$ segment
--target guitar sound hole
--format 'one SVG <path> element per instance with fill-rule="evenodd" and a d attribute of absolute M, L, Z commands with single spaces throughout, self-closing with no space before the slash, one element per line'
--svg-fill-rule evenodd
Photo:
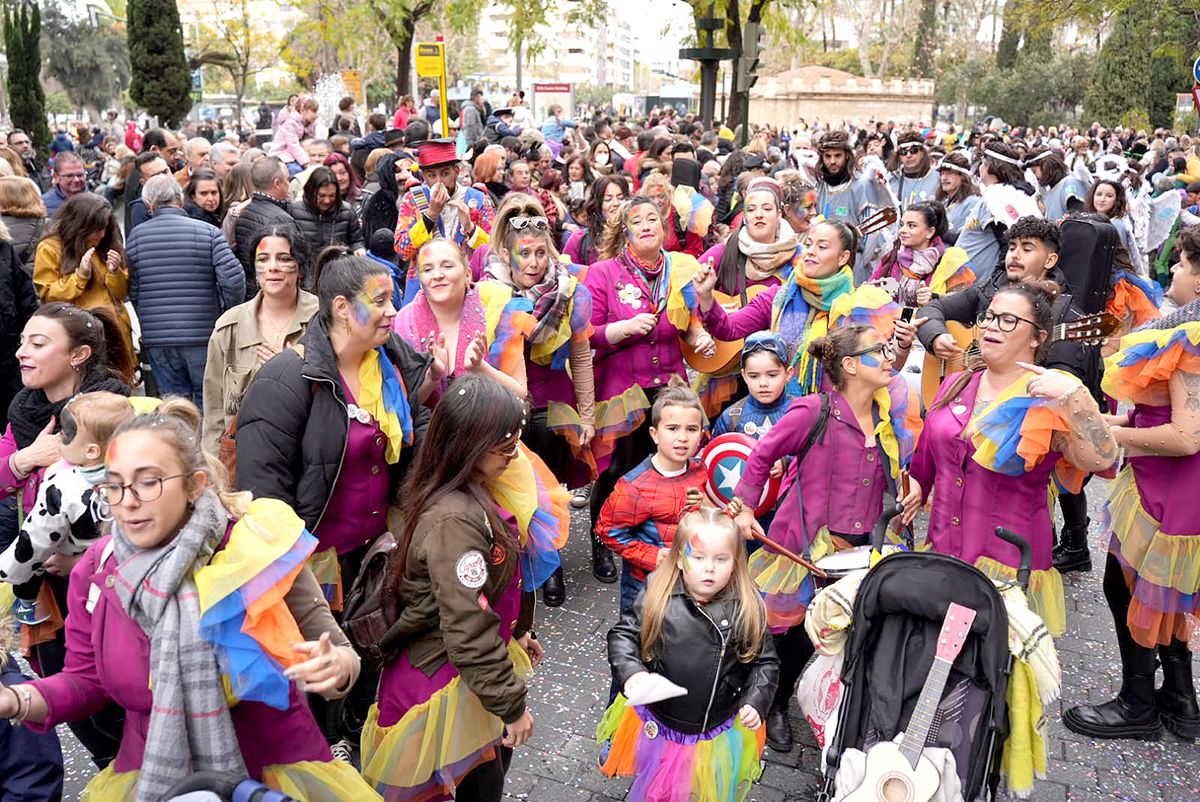
<path fill-rule="evenodd" d="M 879 789 L 879 797 L 882 802 L 909 802 L 912 798 L 912 787 L 906 778 L 898 775 L 891 775 L 883 779 Z"/>

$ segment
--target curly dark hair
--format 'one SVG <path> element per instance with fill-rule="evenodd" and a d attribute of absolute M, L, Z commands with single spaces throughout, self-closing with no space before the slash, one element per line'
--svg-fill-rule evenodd
<path fill-rule="evenodd" d="M 1044 243 L 1052 253 L 1060 253 L 1062 242 L 1060 227 L 1055 223 L 1040 217 L 1029 215 L 1019 219 L 1008 228 L 1005 234 L 1005 245 L 1017 239 L 1035 239 Z"/>

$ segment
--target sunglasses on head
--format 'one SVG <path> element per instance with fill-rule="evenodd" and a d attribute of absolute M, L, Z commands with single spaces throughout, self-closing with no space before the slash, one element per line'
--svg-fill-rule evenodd
<path fill-rule="evenodd" d="M 523 230 L 531 226 L 536 229 L 541 230 L 547 230 L 549 226 L 547 218 L 540 216 L 516 216 L 511 219 L 509 224 L 511 229 L 517 231 Z"/>

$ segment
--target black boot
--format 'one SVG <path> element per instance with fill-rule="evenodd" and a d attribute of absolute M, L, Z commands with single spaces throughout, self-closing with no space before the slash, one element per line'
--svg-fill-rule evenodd
<path fill-rule="evenodd" d="M 1052 551 L 1053 566 L 1063 573 L 1074 571 L 1091 571 L 1092 565 L 1088 541 L 1088 535 L 1090 519 L 1085 518 L 1082 524 L 1077 526 L 1064 526 L 1059 542 Z"/>
<path fill-rule="evenodd" d="M 1073 732 L 1094 738 L 1156 740 L 1161 736 L 1163 728 L 1155 704 L 1154 686 L 1155 670 L 1155 650 L 1137 643 L 1130 632 L 1127 621 L 1131 595 L 1120 564 L 1110 552 L 1107 558 L 1103 583 L 1104 594 L 1112 615 L 1122 664 L 1122 687 L 1116 699 L 1099 705 L 1087 705 L 1070 708 L 1063 713 L 1063 724 Z"/>
<path fill-rule="evenodd" d="M 1121 691 L 1115 699 L 1099 705 L 1087 705 L 1070 708 L 1063 713 L 1063 723 L 1072 732 L 1096 738 L 1120 739 L 1155 740 L 1161 737 L 1163 729 L 1154 701 L 1154 673 L 1141 673 L 1137 674 L 1124 674 Z"/>
<path fill-rule="evenodd" d="M 794 738 L 786 702 L 781 703 L 777 700 L 768 714 L 766 721 L 766 743 L 769 747 L 777 752 L 783 753 L 790 752 L 794 745 Z"/>
<path fill-rule="evenodd" d="M 1192 671 L 1192 656 L 1185 642 L 1174 640 L 1169 646 L 1159 646 L 1158 651 L 1164 678 L 1163 686 L 1155 692 L 1155 704 L 1161 719 L 1167 729 L 1179 737 L 1188 740 L 1200 739 L 1200 707 L 1197 703 Z"/>
<path fill-rule="evenodd" d="M 561 564 L 542 586 L 543 598 L 543 603 L 549 607 L 559 607 L 565 602 L 565 588 L 563 578 L 563 570 Z"/>
<path fill-rule="evenodd" d="M 591 536 L 592 562 L 592 572 L 596 579 L 603 583 L 610 584 L 616 582 L 618 578 L 618 574 L 611 551 L 603 544 L 593 532 Z"/>

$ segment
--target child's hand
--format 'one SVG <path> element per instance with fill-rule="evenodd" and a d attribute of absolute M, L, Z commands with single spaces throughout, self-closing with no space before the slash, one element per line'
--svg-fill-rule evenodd
<path fill-rule="evenodd" d="M 749 730 L 754 731 L 758 729 L 762 724 L 761 716 L 757 710 L 750 705 L 746 704 L 741 707 L 738 714 L 740 722 Z"/>
<path fill-rule="evenodd" d="M 785 461 L 781 458 L 775 462 L 772 466 L 769 474 L 771 478 L 777 478 L 782 476 L 785 468 Z"/>
<path fill-rule="evenodd" d="M 668 558 L 670 554 L 670 548 L 660 548 L 656 555 L 655 569 L 657 570 Z"/>
<path fill-rule="evenodd" d="M 626 697 L 640 684 L 648 678 L 650 672 L 642 671 L 634 674 L 627 679 L 624 685 L 623 690 Z"/>

